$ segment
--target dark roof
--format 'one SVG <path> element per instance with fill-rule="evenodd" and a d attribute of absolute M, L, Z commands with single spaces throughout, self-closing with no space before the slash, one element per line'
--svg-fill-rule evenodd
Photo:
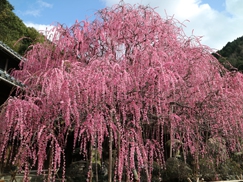
<path fill-rule="evenodd" d="M 22 60 L 24 60 L 22 56 L 21 56 L 16 52 L 13 50 L 8 46 L 1 41 L 0 42 L 0 49 L 2 50 L 10 56 L 15 59 L 19 61 L 20 62 Z"/>
<path fill-rule="evenodd" d="M 15 95 L 15 91 L 14 91 L 16 87 L 23 87 L 24 85 L 12 76 L 10 74 L 11 70 L 15 69 L 19 69 L 19 63 L 23 60 L 24 62 L 24 58 L 5 44 L 4 43 L 0 41 L 0 105 L 2 105 L 7 99 L 10 95 L 14 96 Z"/>
<path fill-rule="evenodd" d="M 14 86 L 18 86 L 23 87 L 24 85 L 13 77 L 7 73 L 3 71 L 0 69 L 0 80 L 4 81 Z"/>
<path fill-rule="evenodd" d="M 0 52 L 4 52 L 4 56 L 5 54 L 10 60 L 16 62 L 13 64 L 9 64 L 11 65 L 11 69 L 18 69 L 18 66 L 21 61 L 25 59 L 16 52 L 13 50 L 8 46 L 1 41 L 0 42 Z M 23 86 L 21 82 L 17 81 L 14 77 L 10 76 L 9 73 L 6 72 L 6 70 L 2 70 L 0 67 L 0 80 L 3 81 L 7 82 L 7 83 L 12 85 L 15 86 Z"/>

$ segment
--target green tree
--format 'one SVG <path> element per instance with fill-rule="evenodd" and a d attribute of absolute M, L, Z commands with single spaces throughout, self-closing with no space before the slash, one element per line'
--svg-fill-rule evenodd
<path fill-rule="evenodd" d="M 232 69 L 234 68 L 240 70 L 238 71 L 243 71 L 243 36 L 242 36 L 231 42 L 229 42 L 220 50 L 216 53 L 220 55 L 213 54 L 227 69 Z"/>
<path fill-rule="evenodd" d="M 26 27 L 26 26 L 20 18 L 13 13 L 14 7 L 7 1 L 9 0 L 1 0 L 0 9 L 0 40 L 7 44 L 9 46 L 14 50 L 22 55 L 23 55 L 29 46 L 30 45 L 37 42 L 42 40 L 41 35 L 33 28 Z M 21 41 L 17 42 L 17 41 L 21 39 Z"/>

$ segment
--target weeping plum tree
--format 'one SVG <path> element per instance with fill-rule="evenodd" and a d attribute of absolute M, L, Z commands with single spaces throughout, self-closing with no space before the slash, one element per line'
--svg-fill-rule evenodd
<path fill-rule="evenodd" d="M 33 45 L 31 49 L 26 55 L 27 60 L 21 64 L 22 70 L 12 73 L 25 84 L 24 89 L 18 91 L 17 97 L 10 97 L 1 111 L 1 152 L 2 160 L 10 159 L 12 163 L 19 166 L 25 173 L 26 180 L 31 168 L 37 166 L 40 175 L 43 171 L 45 161 L 49 160 L 49 181 L 55 181 L 55 173 L 61 166 L 65 176 L 65 149 L 67 145 L 67 137 L 73 136 L 73 147 L 80 147 L 80 153 L 90 159 L 90 146 L 96 148 L 100 157 L 104 151 L 104 142 L 109 139 L 109 181 L 131 181 L 139 179 L 143 172 L 147 177 L 147 181 L 151 181 L 152 177 L 153 163 L 157 162 L 163 170 L 165 163 L 165 134 L 170 133 L 170 157 L 176 155 L 172 152 L 179 148 L 174 141 L 181 141 L 180 150 L 184 153 L 185 162 L 187 155 L 192 155 L 197 165 L 200 156 L 210 155 L 206 142 L 211 138 L 216 138 L 227 143 L 227 152 L 232 152 L 241 149 L 243 100 L 242 89 L 243 78 L 241 74 L 229 72 L 223 68 L 211 54 L 211 49 L 206 46 L 200 44 L 200 38 L 195 36 L 187 37 L 184 33 L 181 24 L 173 18 L 162 19 L 152 8 L 141 6 L 132 6 L 128 4 L 119 4 L 112 7 L 100 10 L 97 14 L 97 18 L 92 22 L 83 21 L 77 22 L 71 27 L 57 25 L 52 33 L 51 41 Z M 8 153 L 10 147 L 19 149 Z M 113 150 L 117 150 L 116 155 L 112 156 Z M 91 179 L 91 169 L 87 178 Z M 217 156 L 219 160 L 223 160 L 221 156 Z"/>

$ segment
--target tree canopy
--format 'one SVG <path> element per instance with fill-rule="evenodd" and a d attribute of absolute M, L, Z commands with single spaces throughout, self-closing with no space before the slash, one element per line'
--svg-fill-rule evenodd
<path fill-rule="evenodd" d="M 227 147 L 227 153 L 241 150 L 243 97 L 242 92 L 242 75 L 237 72 L 231 73 L 223 67 L 211 53 L 211 49 L 201 44 L 198 37 L 194 36 L 187 37 L 184 33 L 181 24 L 173 18 L 162 19 L 152 8 L 143 6 L 132 6 L 128 4 L 119 4 L 110 8 L 106 8 L 97 12 L 97 18 L 92 22 L 83 21 L 77 22 L 71 27 L 57 25 L 53 31 L 52 42 L 48 41 L 41 44 L 35 44 L 31 50 L 27 52 L 26 57 L 27 61 L 22 64 L 22 69 L 14 72 L 14 76 L 25 84 L 25 91 L 19 90 L 18 95 L 9 99 L 2 110 L 0 117 L 1 133 L 1 156 L 7 155 L 7 147 L 12 145 L 19 149 L 12 156 L 13 163 L 17 164 L 25 170 L 26 178 L 32 166 L 37 166 L 39 174 L 43 171 L 44 163 L 47 159 L 47 149 L 51 148 L 49 180 L 55 180 L 55 170 L 62 166 L 65 173 L 65 149 L 68 137 L 73 134 L 73 147 L 79 146 L 81 154 L 90 159 L 88 146 L 95 147 L 102 157 L 105 140 L 109 140 L 109 156 L 113 155 L 110 151 L 116 148 L 117 152 L 114 162 L 114 176 L 108 178 L 119 181 L 136 178 L 135 169 L 139 178 L 145 172 L 148 182 L 152 180 L 152 166 L 155 161 L 163 168 L 165 164 L 165 135 L 169 134 L 171 146 L 170 157 L 176 156 L 173 151 L 179 150 L 183 152 L 185 162 L 188 155 L 193 157 L 197 168 L 199 157 L 214 157 L 219 161 L 224 159 L 225 152 L 212 156 L 208 144 L 210 140 L 216 140 Z"/>

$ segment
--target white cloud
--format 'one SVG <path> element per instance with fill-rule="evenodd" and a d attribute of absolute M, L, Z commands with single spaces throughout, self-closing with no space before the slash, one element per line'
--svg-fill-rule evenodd
<path fill-rule="evenodd" d="M 243 18 L 243 1 L 241 0 L 226 0 L 226 10 L 234 16 Z"/>
<path fill-rule="evenodd" d="M 156 10 L 161 16 L 165 18 L 167 13 L 168 16 L 174 16 L 176 19 L 185 24 L 186 28 L 184 28 L 185 33 L 189 36 L 192 32 L 194 30 L 193 34 L 199 36 L 203 36 L 201 43 L 207 45 L 212 48 L 221 49 L 227 42 L 232 41 L 237 38 L 243 35 L 243 18 L 243 0 L 225 0 L 225 11 L 219 11 L 209 6 L 209 4 L 203 4 L 201 0 L 137 0 L 123 0 L 126 2 L 133 4 L 137 4 L 150 5 L 150 7 L 158 7 Z M 120 0 L 103 0 L 107 6 L 111 6 L 120 2 Z M 190 22 L 183 22 L 186 20 L 189 20 Z"/>
<path fill-rule="evenodd" d="M 29 8 L 25 11 L 23 12 L 19 11 L 20 14 L 24 15 L 28 15 L 32 16 L 37 17 L 41 16 L 42 12 L 46 9 L 44 8 L 52 8 L 53 6 L 53 5 L 46 2 L 42 0 L 38 0 L 36 1 L 32 4 L 30 4 Z"/>
<path fill-rule="evenodd" d="M 32 27 L 36 29 L 37 31 L 42 32 L 46 31 L 47 30 L 51 30 L 54 26 L 51 25 L 37 24 L 30 22 L 24 22 L 24 24 L 28 27 Z"/>
<path fill-rule="evenodd" d="M 37 2 L 41 7 L 52 8 L 53 5 L 42 0 L 37 0 Z"/>
<path fill-rule="evenodd" d="M 26 15 L 30 15 L 36 17 L 40 16 L 40 11 L 41 13 L 40 9 L 36 9 L 34 10 L 28 10 L 22 13 L 22 14 Z"/>
<path fill-rule="evenodd" d="M 54 39 L 53 38 L 53 34 L 54 35 L 56 31 L 55 30 L 55 26 L 51 25 L 40 24 L 36 24 L 31 22 L 24 22 L 27 27 L 32 27 L 36 29 L 37 31 L 41 33 L 45 36 L 50 40 Z"/>

